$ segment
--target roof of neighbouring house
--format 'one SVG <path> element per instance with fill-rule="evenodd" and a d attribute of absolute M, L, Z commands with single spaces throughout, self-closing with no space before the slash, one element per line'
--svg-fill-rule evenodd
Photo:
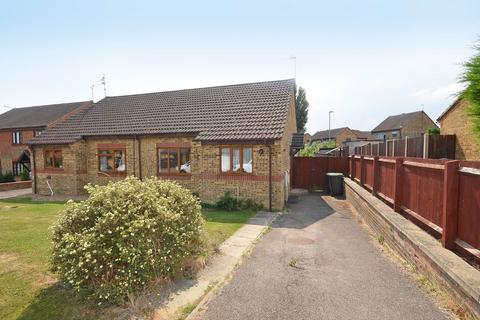
<path fill-rule="evenodd" d="M 424 112 L 422 111 L 415 111 L 417 112 L 404 113 L 387 117 L 385 120 L 384 120 L 377 126 L 371 131 L 374 132 L 378 132 L 394 130 L 400 129 L 405 126 L 408 122 L 417 117 L 422 116 Z"/>
<path fill-rule="evenodd" d="M 328 130 L 318 131 L 314 134 L 312 135 L 311 140 L 313 141 L 318 140 L 322 140 L 330 138 L 334 138 L 345 129 L 350 129 L 347 127 L 340 127 L 342 128 L 337 128 Z M 330 130 L 330 134 L 329 132 Z"/>
<path fill-rule="evenodd" d="M 30 128 L 45 127 L 58 119 L 91 102 L 89 101 L 81 101 L 83 102 L 78 102 L 46 105 L 17 108 L 12 109 L 0 115 L 0 129 Z"/>
<path fill-rule="evenodd" d="M 452 104 L 447 107 L 437 119 L 437 121 L 439 121 L 445 116 L 452 110 L 457 106 L 458 106 L 462 99 L 461 97 L 458 97 Z"/>
<path fill-rule="evenodd" d="M 29 144 L 54 144 L 71 143 L 88 136 L 99 136 L 163 135 L 174 134 L 191 135 L 201 141 L 225 141 L 278 139 L 283 136 L 290 104 L 294 96 L 295 80 L 289 79 L 275 81 L 230 85 L 162 92 L 107 97 L 96 103 L 90 108 L 53 127 L 31 140 Z"/>
<path fill-rule="evenodd" d="M 364 139 L 369 140 L 373 139 L 373 135 L 368 131 L 364 131 L 352 129 L 353 133 L 354 132 L 358 139 Z"/>

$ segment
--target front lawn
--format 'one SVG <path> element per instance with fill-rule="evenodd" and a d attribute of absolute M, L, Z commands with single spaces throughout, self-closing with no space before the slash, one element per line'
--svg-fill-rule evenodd
<path fill-rule="evenodd" d="M 0 200 L 0 319 L 110 319 L 114 317 L 112 310 L 100 309 L 89 303 L 78 299 L 68 290 L 61 287 L 53 274 L 49 272 L 50 233 L 49 228 L 57 219 L 63 207 L 63 203 L 39 202 L 33 202 L 28 198 Z M 209 208 L 203 210 L 204 215 L 207 222 L 205 228 L 210 242 L 215 245 L 219 245 L 245 223 L 247 219 L 253 215 L 253 211 L 240 211 L 230 212 Z"/>

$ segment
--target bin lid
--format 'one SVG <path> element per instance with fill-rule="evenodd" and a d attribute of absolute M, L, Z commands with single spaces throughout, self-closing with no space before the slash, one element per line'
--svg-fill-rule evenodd
<path fill-rule="evenodd" d="M 330 172 L 325 174 L 328 176 L 343 176 L 343 175 L 342 173 Z"/>

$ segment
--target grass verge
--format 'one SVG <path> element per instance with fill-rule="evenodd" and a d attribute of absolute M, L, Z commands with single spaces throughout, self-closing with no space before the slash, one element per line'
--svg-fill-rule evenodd
<path fill-rule="evenodd" d="M 100 308 L 89 302 L 80 299 L 69 290 L 62 287 L 58 282 L 54 274 L 49 272 L 50 240 L 50 228 L 58 218 L 64 206 L 64 202 L 41 202 L 33 201 L 29 198 L 16 198 L 14 199 L 0 200 L 0 284 L 0 319 L 8 320 L 15 319 L 99 319 L 111 319 L 115 317 L 113 309 Z M 251 211 L 236 211 L 232 212 L 219 210 L 212 208 L 204 208 L 203 212 L 206 221 L 205 228 L 209 241 L 213 247 L 217 247 L 243 225 L 255 213 Z"/>

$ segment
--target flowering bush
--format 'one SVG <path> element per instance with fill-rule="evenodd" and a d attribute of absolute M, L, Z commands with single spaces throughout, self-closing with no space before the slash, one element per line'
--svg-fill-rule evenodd
<path fill-rule="evenodd" d="M 53 248 L 52 259 L 53 271 L 57 272 L 66 283 L 101 302 L 121 303 L 129 295 L 145 287 L 154 280 L 161 278 L 170 278 L 180 274 L 184 265 L 204 253 L 203 230 L 203 220 L 199 200 L 187 190 L 172 181 L 163 181 L 153 178 L 142 181 L 136 178 L 129 177 L 122 181 L 114 183 L 110 182 L 107 186 L 86 186 L 90 198 L 81 202 L 69 202 L 61 218 L 53 228 Z"/>

